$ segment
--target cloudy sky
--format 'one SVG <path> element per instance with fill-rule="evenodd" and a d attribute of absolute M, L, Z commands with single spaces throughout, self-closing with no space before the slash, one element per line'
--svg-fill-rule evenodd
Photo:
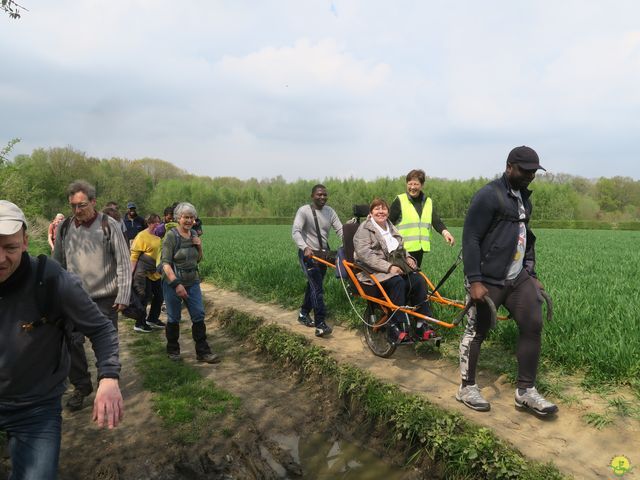
<path fill-rule="evenodd" d="M 640 2 L 596 0 L 474 1 L 281 0 L 178 1 L 160 0 L 19 0 L 28 9 L 18 21 L 0 15 L 0 145 L 17 136 L 22 139 L 13 153 L 29 153 L 37 147 L 71 146 L 94 157 L 161 158 L 198 175 L 269 178 L 281 175 L 290 181 L 299 178 L 400 176 L 415 167 L 426 169 L 428 176 L 465 179 L 500 172 L 511 147 L 524 144 L 535 147 L 548 171 L 591 177 L 622 175 L 640 179 Z"/>

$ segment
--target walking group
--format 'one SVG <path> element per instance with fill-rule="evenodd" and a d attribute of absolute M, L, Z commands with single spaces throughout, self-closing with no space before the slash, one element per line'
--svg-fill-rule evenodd
<path fill-rule="evenodd" d="M 47 235 L 53 258 L 29 256 L 29 224 L 19 205 L 0 199 L 0 430 L 7 434 L 12 466 L 11 479 L 56 478 L 60 448 L 62 400 L 68 380 L 74 388 L 65 405 L 71 410 L 81 410 L 94 387 L 85 352 L 85 337 L 89 338 L 96 356 L 97 377 L 92 417 L 100 427 L 116 428 L 125 410 L 119 384 L 118 314 L 136 310 L 134 331 L 141 334 L 161 330 L 165 332 L 167 358 L 180 361 L 180 322 L 183 305 L 189 313 L 197 361 L 211 363 L 221 361 L 208 344 L 198 265 L 203 258 L 202 229 L 194 205 L 184 202 L 173 204 L 160 215 L 153 213 L 142 219 L 134 202 L 127 203 L 127 212 L 122 218 L 116 202 L 109 202 L 99 212 L 95 187 L 79 179 L 68 186 L 69 216 L 57 213 Z M 473 410 L 484 411 L 491 409 L 475 379 L 481 347 L 492 327 L 490 311 L 484 300 L 489 297 L 497 307 L 504 304 L 518 326 L 516 404 L 542 415 L 557 413 L 557 406 L 543 398 L 535 386 L 541 343 L 542 319 L 542 285 L 535 272 L 535 238 L 529 226 L 532 208 L 528 186 L 542 167 L 535 151 L 522 145 L 509 153 L 503 175 L 480 189 L 472 198 L 464 223 L 462 241 L 464 272 L 468 297 L 475 301 L 459 346 L 461 382 L 455 398 Z M 452 247 L 456 242 L 424 189 L 426 178 L 423 170 L 411 170 L 406 177 L 406 190 L 390 203 L 379 197 L 371 201 L 367 218 L 353 236 L 354 261 L 364 269 L 358 276 L 367 294 L 376 295 L 374 276 L 395 305 L 418 305 L 418 312 L 431 317 L 424 278 L 417 273 L 431 248 L 433 229 Z M 315 259 L 328 255 L 330 230 L 343 239 L 343 224 L 328 203 L 328 190 L 319 183 L 312 188 L 310 203 L 297 209 L 291 234 L 298 250 L 298 260 L 307 282 L 297 321 L 315 329 L 316 337 L 330 336 L 323 286 L 327 266 Z M 401 323 L 391 319 L 390 341 L 401 342 L 406 334 Z M 425 324 L 420 334 L 425 340 L 434 334 Z M 159 319 L 164 303 L 166 310 L 166 324 Z"/>
<path fill-rule="evenodd" d="M 516 354 L 518 370 L 514 399 L 516 406 L 529 409 L 541 416 L 557 413 L 558 407 L 544 398 L 537 390 L 535 384 L 541 348 L 543 287 L 535 271 L 535 237 L 529 226 L 532 209 L 529 186 L 538 170 L 544 170 L 535 151 L 526 145 L 512 149 L 508 154 L 504 174 L 483 187 L 473 196 L 465 218 L 462 237 L 462 251 L 467 297 L 475 302 L 468 312 L 468 323 L 460 341 L 459 354 L 461 382 L 454 398 L 475 411 L 489 411 L 490 406 L 476 382 L 476 373 L 482 344 L 493 326 L 491 312 L 484 298 L 489 297 L 496 307 L 505 306 L 519 328 Z M 426 178 L 424 170 L 411 170 L 406 177 L 406 192 L 399 194 L 390 205 L 382 197 L 371 200 L 368 217 L 357 229 L 353 238 L 354 259 L 360 270 L 357 277 L 366 295 L 381 297 L 379 283 L 394 306 L 414 305 L 418 313 L 431 317 L 427 284 L 419 273 L 425 253 L 431 251 L 431 232 L 434 228 L 451 247 L 456 241 L 438 214 L 433 201 L 423 190 Z M 320 259 L 330 250 L 328 240 L 331 229 L 343 240 L 343 226 L 335 211 L 327 205 L 328 193 L 324 185 L 319 184 L 312 187 L 310 203 L 299 208 L 293 221 L 292 238 L 298 248 L 299 263 L 307 281 L 304 297 L 298 316 L 300 324 L 315 328 L 315 335 L 322 338 L 333 332 L 328 324 L 323 285 L 327 267 Z M 391 342 L 400 343 L 409 335 L 395 311 L 389 320 L 388 336 Z M 418 338 L 428 340 L 435 333 L 421 321 L 416 327 Z"/>
<path fill-rule="evenodd" d="M 108 202 L 102 211 L 97 210 L 96 189 L 86 181 L 78 180 L 70 184 L 67 192 L 71 216 L 57 214 L 48 230 L 48 240 L 52 253 L 50 258 L 44 255 L 34 258 L 28 254 L 29 232 L 27 220 L 19 205 L 0 199 L 0 431 L 6 432 L 12 467 L 11 479 L 56 479 L 61 438 L 62 400 L 68 382 L 74 387 L 65 406 L 71 411 L 81 410 L 94 387 L 85 352 L 85 337 L 89 338 L 96 356 L 97 384 L 92 416 L 99 426 L 116 427 L 122 419 L 124 408 L 119 382 L 121 368 L 118 339 L 118 316 L 132 308 L 134 296 L 141 304 L 134 328 L 135 332 L 148 333 L 156 329 L 165 331 L 168 359 L 181 360 L 179 339 L 182 305 L 190 314 L 197 361 L 216 364 L 221 359 L 211 351 L 207 338 L 198 264 L 202 259 L 201 228 L 195 207 L 186 201 L 165 208 L 163 222 L 156 213 L 142 218 L 133 202 L 128 203 L 126 216 L 121 217 L 116 202 Z M 167 324 L 159 319 L 163 301 L 166 306 Z"/>

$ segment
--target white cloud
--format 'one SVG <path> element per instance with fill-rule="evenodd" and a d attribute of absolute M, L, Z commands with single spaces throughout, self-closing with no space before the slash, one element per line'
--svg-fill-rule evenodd
<path fill-rule="evenodd" d="M 324 39 L 314 44 L 307 39 L 298 39 L 292 46 L 276 47 L 267 47 L 242 57 L 224 56 L 219 65 L 222 74 L 260 91 L 273 95 L 283 96 L 293 93 L 297 95 L 310 95 L 319 94 L 325 96 L 328 90 L 359 96 L 372 94 L 383 85 L 390 75 L 390 65 L 357 60 L 338 46 L 334 39 Z"/>

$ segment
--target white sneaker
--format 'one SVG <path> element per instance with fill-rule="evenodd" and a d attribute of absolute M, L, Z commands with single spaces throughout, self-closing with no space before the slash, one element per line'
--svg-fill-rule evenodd
<path fill-rule="evenodd" d="M 478 411 L 490 411 L 490 403 L 485 399 L 483 397 L 477 384 L 475 384 L 464 387 L 461 384 L 455 398 L 471 409 Z"/>
<path fill-rule="evenodd" d="M 537 414 L 543 416 L 554 414 L 558 411 L 558 407 L 554 404 L 548 401 L 539 393 L 535 387 L 531 387 L 526 389 L 524 393 L 520 395 L 517 388 L 515 394 L 515 406 L 522 408 L 528 408 Z"/>

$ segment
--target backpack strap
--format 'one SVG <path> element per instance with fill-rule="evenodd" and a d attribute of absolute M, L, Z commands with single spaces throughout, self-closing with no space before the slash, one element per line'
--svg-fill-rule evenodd
<path fill-rule="evenodd" d="M 66 235 L 68 231 L 72 217 L 67 217 L 60 226 L 58 234 L 60 241 L 62 256 L 62 260 L 61 264 L 66 270 L 66 256 L 64 243 L 66 239 Z"/>

